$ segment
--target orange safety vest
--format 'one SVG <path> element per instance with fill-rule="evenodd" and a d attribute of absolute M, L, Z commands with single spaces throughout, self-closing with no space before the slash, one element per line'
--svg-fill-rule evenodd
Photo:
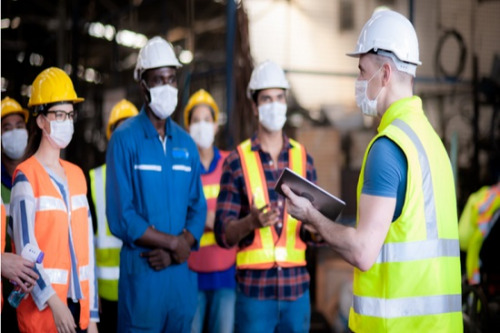
<path fill-rule="evenodd" d="M 213 230 L 206 228 L 200 240 L 200 249 L 191 253 L 188 260 L 188 264 L 191 269 L 197 272 L 201 272 L 206 273 L 222 271 L 229 269 L 235 262 L 236 252 L 236 248 L 226 249 L 221 247 L 216 244 L 215 236 Z M 207 202 L 207 211 L 216 213 L 216 201 L 219 191 L 223 164 L 229 152 L 224 151 L 220 151 L 221 156 L 214 171 L 210 173 L 201 176 L 204 194 Z"/>
<path fill-rule="evenodd" d="M 265 227 L 254 230 L 254 238 L 252 244 L 246 247 L 238 249 L 236 261 L 238 269 L 268 269 L 276 265 L 283 267 L 294 267 L 306 265 L 305 255 L 306 245 L 300 237 L 301 222 L 297 220 L 288 214 L 284 214 L 283 221 L 283 228 L 279 238 L 274 227 Z M 237 148 L 241 161 L 247 194 L 250 205 L 254 204 L 259 208 L 270 204 L 267 183 L 260 158 L 259 151 L 251 151 L 251 140 L 249 139 L 239 145 Z M 297 173 L 305 177 L 306 175 L 306 165 L 307 159 L 304 147 L 296 141 L 289 139 L 292 146 L 289 150 L 289 167 Z"/>
<path fill-rule="evenodd" d="M 54 186 L 47 172 L 34 156 L 19 165 L 14 174 L 14 179 L 19 171 L 24 174 L 32 187 L 36 206 L 34 234 L 40 249 L 45 253 L 43 264 L 45 273 L 49 276 L 52 287 L 65 305 L 67 300 L 71 267 L 70 249 L 68 244 L 69 236 L 68 222 L 71 222 L 72 237 L 74 244 L 80 284 L 83 296 L 79 301 L 80 305 L 80 317 L 79 324 L 81 329 L 87 329 L 90 316 L 89 292 L 90 284 L 89 247 L 89 239 L 88 204 L 86 196 L 87 187 L 84 175 L 81 169 L 72 163 L 60 160 L 67 177 L 71 210 L 69 217 L 64 199 Z M 47 306 L 44 310 L 40 311 L 30 296 L 21 303 L 17 309 L 18 324 L 21 332 L 57 332 L 51 309 Z"/>

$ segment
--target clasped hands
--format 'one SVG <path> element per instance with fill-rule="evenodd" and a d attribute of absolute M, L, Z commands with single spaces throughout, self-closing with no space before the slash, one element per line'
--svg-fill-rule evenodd
<path fill-rule="evenodd" d="M 189 244 L 188 238 L 190 235 L 188 231 L 184 229 L 183 233 L 177 236 L 171 236 L 173 237 L 170 245 L 170 249 L 162 248 L 157 248 L 153 250 L 146 252 L 142 252 L 141 255 L 144 258 L 148 260 L 150 267 L 157 271 L 161 270 L 168 267 L 173 263 L 176 264 L 180 264 L 184 262 L 188 259 L 190 253 L 191 247 Z"/>

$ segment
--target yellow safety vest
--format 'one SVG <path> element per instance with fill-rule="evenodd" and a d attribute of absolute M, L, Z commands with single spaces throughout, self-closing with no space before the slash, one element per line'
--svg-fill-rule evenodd
<path fill-rule="evenodd" d="M 483 187 L 478 191 L 470 195 L 459 221 L 459 227 L 460 245 L 461 249 L 467 253 L 466 258 L 466 268 L 468 281 L 471 285 L 480 283 L 480 274 L 479 270 L 480 266 L 479 254 L 485 237 L 491 227 L 490 222 L 494 213 L 500 208 L 500 184 L 493 186 L 487 186 Z"/>
<path fill-rule="evenodd" d="M 95 238 L 95 247 L 96 265 L 98 284 L 98 288 L 99 296 L 107 300 L 114 301 L 118 301 L 118 283 L 119 275 L 120 253 L 122 241 L 111 234 L 106 217 L 106 204 L 105 195 L 106 173 L 106 166 L 105 164 L 97 168 L 90 170 L 89 174 L 90 176 L 91 194 L 95 209 L 97 222 L 97 228 Z"/>
<path fill-rule="evenodd" d="M 288 214 L 284 214 L 283 229 L 279 238 L 274 227 L 267 227 L 256 229 L 253 242 L 250 246 L 238 249 L 236 260 L 238 269 L 268 269 L 272 267 L 276 264 L 282 267 L 294 267 L 306 265 L 305 254 L 306 244 L 301 240 L 300 235 L 301 222 L 297 220 Z M 249 139 L 239 145 L 237 148 L 241 161 L 247 194 L 250 205 L 254 204 L 259 208 L 270 204 L 266 179 L 258 151 L 252 151 L 251 146 L 251 140 Z M 306 173 L 306 165 L 307 159 L 304 147 L 294 140 L 289 139 L 292 147 L 289 151 L 289 167 L 297 173 L 305 177 Z M 252 197 L 255 201 L 252 203 Z"/>
<path fill-rule="evenodd" d="M 367 272 L 354 269 L 353 298 L 353 305 L 350 310 L 349 327 L 354 332 L 463 332 L 461 305 L 461 279 L 455 191 L 451 166 L 444 146 L 425 116 L 423 112 L 420 98 L 415 96 L 397 101 L 385 112 L 378 129 L 379 134 L 373 139 L 366 150 L 358 184 L 358 204 L 363 184 L 365 163 L 372 144 L 378 137 L 387 136 L 402 149 L 408 161 L 407 187 L 404 205 L 400 217 L 392 223 L 377 259 L 373 266 Z"/>

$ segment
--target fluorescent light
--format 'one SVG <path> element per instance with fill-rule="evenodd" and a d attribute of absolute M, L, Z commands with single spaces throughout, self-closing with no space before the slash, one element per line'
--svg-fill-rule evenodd
<path fill-rule="evenodd" d="M 43 63 L 44 59 L 42 55 L 35 53 L 31 53 L 29 59 L 30 66 L 31 65 L 36 67 L 40 67 Z"/>
<path fill-rule="evenodd" d="M 10 19 L 6 18 L 5 19 L 1 19 L 1 29 L 5 29 L 10 27 Z"/>
<path fill-rule="evenodd" d="M 24 60 L 25 56 L 25 52 L 24 51 L 20 51 L 22 52 L 19 52 L 16 58 L 16 60 L 20 63 L 22 63 Z"/>
<path fill-rule="evenodd" d="M 193 59 L 193 55 L 191 51 L 187 50 L 182 50 L 179 55 L 179 59 L 181 63 L 186 64 L 187 64 L 191 63 Z"/>
<path fill-rule="evenodd" d="M 118 44 L 129 47 L 136 48 L 141 48 L 146 44 L 148 39 L 145 35 L 141 34 L 128 30 L 120 30 L 116 35 L 116 40 Z"/>
<path fill-rule="evenodd" d="M 20 17 L 15 17 L 12 21 L 10 26 L 12 30 L 13 29 L 17 29 L 19 26 L 21 21 Z"/>
<path fill-rule="evenodd" d="M 110 25 L 106 25 L 104 31 L 104 38 L 108 40 L 108 41 L 112 41 L 115 35 L 116 31 L 114 27 Z"/>

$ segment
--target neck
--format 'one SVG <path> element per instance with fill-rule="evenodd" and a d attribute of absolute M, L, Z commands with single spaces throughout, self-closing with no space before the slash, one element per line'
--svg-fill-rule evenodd
<path fill-rule="evenodd" d="M 382 116 L 386 111 L 392 104 L 404 98 L 413 97 L 413 89 L 412 85 L 400 84 L 395 85 L 391 85 L 388 93 L 381 103 L 379 110 L 382 110 Z"/>
<path fill-rule="evenodd" d="M 42 164 L 52 169 L 53 169 L 60 165 L 59 159 L 60 157 L 60 153 L 61 149 L 53 147 L 47 138 L 43 136 L 38 149 L 34 155 Z"/>
<path fill-rule="evenodd" d="M 265 129 L 260 125 L 259 126 L 258 137 L 263 151 L 270 153 L 273 158 L 278 155 L 283 145 L 283 139 L 282 130 L 270 132 Z"/>
<path fill-rule="evenodd" d="M 147 115 L 156 130 L 163 140 L 165 136 L 165 128 L 166 120 L 168 119 L 162 119 L 158 118 L 148 106 L 146 106 Z"/>
<path fill-rule="evenodd" d="M 207 170 L 208 170 L 213 159 L 215 154 L 214 155 L 214 150 L 212 146 L 208 148 L 202 148 L 198 147 L 199 152 L 200 156 L 200 160 L 206 171 Z"/>
<path fill-rule="evenodd" d="M 6 155 L 7 154 L 1 153 L 2 163 L 10 176 L 12 176 L 15 170 L 15 169 L 21 161 L 21 159 L 13 160 Z"/>

